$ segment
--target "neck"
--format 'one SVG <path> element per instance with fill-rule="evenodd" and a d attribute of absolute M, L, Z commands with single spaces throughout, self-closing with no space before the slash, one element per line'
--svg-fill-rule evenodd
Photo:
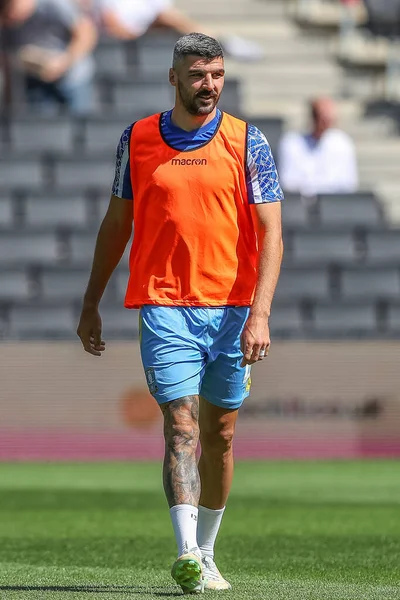
<path fill-rule="evenodd" d="M 178 127 L 186 131 L 191 131 L 199 128 L 206 125 L 212 121 L 215 117 L 217 113 L 217 108 L 214 109 L 210 114 L 198 116 L 189 114 L 183 107 L 175 104 L 171 117 L 173 123 Z"/>

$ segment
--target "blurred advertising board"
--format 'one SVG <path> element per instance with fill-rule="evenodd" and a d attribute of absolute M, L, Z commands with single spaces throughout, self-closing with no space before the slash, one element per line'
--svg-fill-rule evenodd
<path fill-rule="evenodd" d="M 0 460 L 134 460 L 159 459 L 163 453 L 161 414 L 153 398 L 149 395 L 141 363 L 138 343 L 110 342 L 103 357 L 95 358 L 84 353 L 78 342 L 30 343 L 21 342 L 0 344 Z M 268 359 L 253 368 L 251 394 L 240 411 L 235 446 L 236 458 L 343 458 L 400 456 L 400 346 L 398 342 L 288 342 L 278 341 L 273 343 Z"/>

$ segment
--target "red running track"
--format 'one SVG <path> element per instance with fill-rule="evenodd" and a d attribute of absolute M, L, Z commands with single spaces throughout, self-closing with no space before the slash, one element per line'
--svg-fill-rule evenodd
<path fill-rule="evenodd" d="M 108 433 L 100 434 L 75 433 L 67 432 L 51 433 L 32 431 L 20 432 L 0 431 L 0 461 L 128 461 L 158 460 L 162 458 L 164 446 L 162 436 L 142 433 L 112 434 Z M 248 438 L 241 436 L 235 440 L 235 455 L 237 459 L 337 459 L 360 458 L 388 458 L 400 456 L 400 440 L 362 440 L 341 438 L 337 439 L 291 439 L 269 440 L 265 438 Z"/>

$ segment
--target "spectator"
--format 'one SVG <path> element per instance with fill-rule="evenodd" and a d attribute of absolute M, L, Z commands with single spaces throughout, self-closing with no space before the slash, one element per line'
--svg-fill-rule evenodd
<path fill-rule="evenodd" d="M 0 22 L 3 27 L 4 42 L 7 53 L 22 71 L 27 100 L 32 107 L 43 113 L 54 112 L 56 105 L 66 105 L 73 114 L 82 115 L 90 112 L 92 105 L 92 80 L 94 73 L 94 60 L 91 54 L 97 39 L 96 31 L 90 20 L 81 14 L 77 7 L 68 0 L 0 0 Z"/>
<path fill-rule="evenodd" d="M 134 39 L 141 36 L 152 26 L 160 26 L 170 28 L 176 31 L 181 35 L 185 35 L 195 31 L 202 31 L 202 27 L 183 13 L 175 9 L 171 0 L 92 0 L 91 4 L 96 14 L 95 21 L 101 22 L 107 34 L 113 37 L 124 40 Z M 235 36 L 227 36 L 221 39 L 225 52 L 233 58 L 240 60 L 257 60 L 263 57 L 264 53 L 259 45 L 251 41 Z M 91 0 L 77 0 L 87 8 Z"/>
<path fill-rule="evenodd" d="M 284 135 L 280 144 L 278 162 L 281 183 L 284 190 L 291 192 L 299 192 L 303 195 L 311 197 L 323 193 L 343 193 L 356 191 L 358 184 L 357 164 L 354 145 L 349 136 L 335 126 L 337 118 L 335 105 L 332 99 L 326 98 L 320 98 L 311 103 L 313 127 L 311 133 L 305 134 L 290 132 Z"/>

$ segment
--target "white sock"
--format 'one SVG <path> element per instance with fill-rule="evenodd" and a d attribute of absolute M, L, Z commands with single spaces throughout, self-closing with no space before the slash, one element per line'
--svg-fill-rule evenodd
<path fill-rule="evenodd" d="M 199 506 L 197 537 L 198 544 L 202 554 L 214 558 L 214 547 L 225 509 L 214 510 Z"/>
<path fill-rule="evenodd" d="M 198 508 L 194 506 L 186 504 L 173 506 L 170 510 L 170 514 L 178 548 L 178 556 L 186 554 L 194 549 L 198 551 L 197 532 Z"/>

